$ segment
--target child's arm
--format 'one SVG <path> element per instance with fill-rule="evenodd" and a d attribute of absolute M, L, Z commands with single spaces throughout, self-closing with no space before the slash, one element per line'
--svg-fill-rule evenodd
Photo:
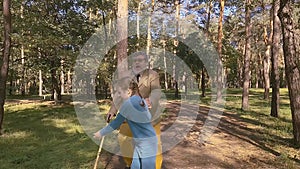
<path fill-rule="evenodd" d="M 116 129 L 124 122 L 125 118 L 121 113 L 118 113 L 117 117 L 108 125 L 102 129 L 95 133 L 94 132 L 94 137 L 98 137 L 99 138 L 110 133 L 114 130 Z"/>

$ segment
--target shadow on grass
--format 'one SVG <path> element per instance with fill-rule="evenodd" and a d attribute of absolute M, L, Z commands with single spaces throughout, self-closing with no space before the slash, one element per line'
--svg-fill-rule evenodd
<path fill-rule="evenodd" d="M 86 134 L 82 132 L 81 128 L 72 105 L 56 106 L 51 105 L 49 106 L 38 105 L 26 109 L 7 111 L 4 122 L 5 132 L 0 141 L 0 160 L 1 168 L 5 169 L 12 168 L 91 168 L 97 152 L 97 146 Z M 59 121 L 55 124 L 52 120 Z"/>
<path fill-rule="evenodd" d="M 223 114 L 216 133 L 221 132 L 226 133 L 232 136 L 249 143 L 259 148 L 276 156 L 280 156 L 285 153 L 279 150 L 275 150 L 274 146 L 285 147 L 291 147 L 296 149 L 300 147 L 294 145 L 292 138 L 288 138 L 284 137 L 279 134 L 275 134 L 266 129 L 270 129 L 274 128 L 277 130 L 287 132 L 285 126 L 280 127 L 280 125 L 273 123 L 265 123 L 268 121 L 261 121 L 250 118 L 254 116 L 263 118 L 268 120 L 273 118 L 263 113 L 252 111 L 248 111 L 244 112 L 239 109 L 232 107 L 226 106 L 226 110 Z M 168 114 L 163 121 L 162 131 L 167 130 L 177 118 L 179 110 L 178 107 L 180 107 L 180 102 L 175 101 L 166 108 L 170 109 L 166 111 Z M 209 112 L 212 108 L 207 106 L 200 106 L 198 112 L 196 125 L 200 125 L 201 127 L 196 126 L 198 132 L 202 129 Z M 289 156 L 289 159 L 296 162 L 300 164 L 298 159 Z M 285 119 L 277 119 L 279 121 L 283 120 L 284 123 L 291 123 L 291 121 L 284 118 Z M 247 124 L 260 127 L 255 129 L 247 127 L 249 126 Z"/>

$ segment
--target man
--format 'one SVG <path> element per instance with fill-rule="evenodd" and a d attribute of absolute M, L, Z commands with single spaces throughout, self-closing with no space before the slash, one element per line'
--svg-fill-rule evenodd
<path fill-rule="evenodd" d="M 156 169 L 160 169 L 162 164 L 162 150 L 160 136 L 161 133 L 160 128 L 160 119 L 159 100 L 161 96 L 161 90 L 159 78 L 159 74 L 152 70 L 147 68 L 148 66 L 148 56 L 143 52 L 135 52 L 132 57 L 132 69 L 125 73 L 125 75 L 133 79 L 138 83 L 139 89 L 141 95 L 146 101 L 150 110 L 152 117 L 152 124 L 156 132 L 158 140 L 158 149 L 156 159 Z M 127 123 L 123 123 L 120 128 L 118 139 L 119 139 L 120 149 L 127 169 L 131 165 L 133 148 L 132 143 L 132 134 L 129 127 Z M 113 98 L 114 101 L 107 115 L 109 121 L 116 114 L 121 103 L 121 101 L 117 98 Z"/>

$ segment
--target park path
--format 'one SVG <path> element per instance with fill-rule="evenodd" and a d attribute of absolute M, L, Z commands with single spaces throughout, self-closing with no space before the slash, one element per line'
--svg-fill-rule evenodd
<path fill-rule="evenodd" d="M 204 124 L 209 112 L 210 108 L 205 106 L 200 106 L 196 116 L 196 120 L 186 136 L 173 148 L 163 153 L 164 160 L 163 165 L 163 169 L 199 169 L 203 168 L 214 169 L 250 168 L 266 168 L 270 169 L 275 168 L 285 168 L 276 165 L 274 162 L 279 154 L 279 153 L 272 149 L 263 145 L 260 141 L 260 138 L 254 134 L 255 131 L 248 127 L 249 121 L 246 121 L 233 112 L 225 112 L 223 113 L 219 124 L 214 133 L 206 142 L 202 143 L 199 142 L 199 137 Z M 174 122 L 178 116 L 178 114 L 183 106 L 181 102 L 177 101 L 168 101 L 165 106 L 166 106 L 167 113 L 164 117 L 162 123 L 162 131 L 167 130 Z M 121 169 L 125 167 L 121 157 L 115 155 L 106 154 L 101 158 L 102 167 L 109 169 Z M 189 110 L 193 111 L 193 107 Z"/>

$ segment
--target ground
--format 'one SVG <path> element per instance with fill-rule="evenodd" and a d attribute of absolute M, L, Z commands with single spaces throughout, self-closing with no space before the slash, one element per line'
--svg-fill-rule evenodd
<path fill-rule="evenodd" d="M 180 143 L 170 150 L 163 153 L 163 169 L 195 169 L 206 168 L 211 169 L 254 168 L 266 168 L 270 169 L 275 168 L 289 168 L 291 167 L 275 162 L 280 160 L 279 153 L 264 145 L 260 142 L 260 138 L 255 136 L 253 132 L 256 132 L 248 127 L 248 122 L 241 118 L 233 112 L 224 112 L 216 131 L 214 133 L 206 142 L 202 143 L 199 142 L 199 135 L 208 114 L 209 108 L 201 105 L 197 114 L 197 121 L 189 132 Z M 181 104 L 173 101 L 166 104 L 167 115 L 163 118 L 161 130 L 163 131 L 173 124 L 179 112 Z M 122 158 L 116 155 L 106 154 L 101 157 L 100 162 L 108 169 L 119 169 L 124 168 L 124 163 L 122 162 Z"/>
<path fill-rule="evenodd" d="M 161 128 L 162 132 L 167 131 L 174 123 L 178 118 L 180 111 L 189 112 L 180 114 L 182 118 L 180 122 L 184 124 L 192 123 L 191 129 L 188 132 L 184 137 L 180 136 L 177 137 L 182 138 L 175 147 L 163 153 L 163 169 L 200 169 L 204 168 L 213 169 L 232 169 L 247 168 L 271 169 L 300 168 L 300 161 L 296 162 L 292 165 L 282 162 L 282 155 L 273 148 L 264 144 L 256 130 L 252 127 L 255 123 L 243 118 L 236 113 L 226 111 L 222 113 L 220 123 L 211 137 L 204 142 L 199 142 L 199 138 L 208 115 L 209 110 L 215 110 L 203 105 L 198 106 L 185 104 L 178 101 L 168 101 L 165 105 L 166 110 L 161 123 Z M 121 169 L 125 167 L 124 163 L 121 157 L 107 152 L 104 149 L 101 153 L 98 168 L 115 169 Z M 24 104 L 34 102 L 37 100 L 8 100 L 7 102 L 11 104 Z M 184 117 L 190 115 L 194 116 L 196 120 L 190 121 Z M 90 162 L 90 166 L 94 166 L 94 160 Z M 295 159 L 299 159 L 300 153 Z"/>

